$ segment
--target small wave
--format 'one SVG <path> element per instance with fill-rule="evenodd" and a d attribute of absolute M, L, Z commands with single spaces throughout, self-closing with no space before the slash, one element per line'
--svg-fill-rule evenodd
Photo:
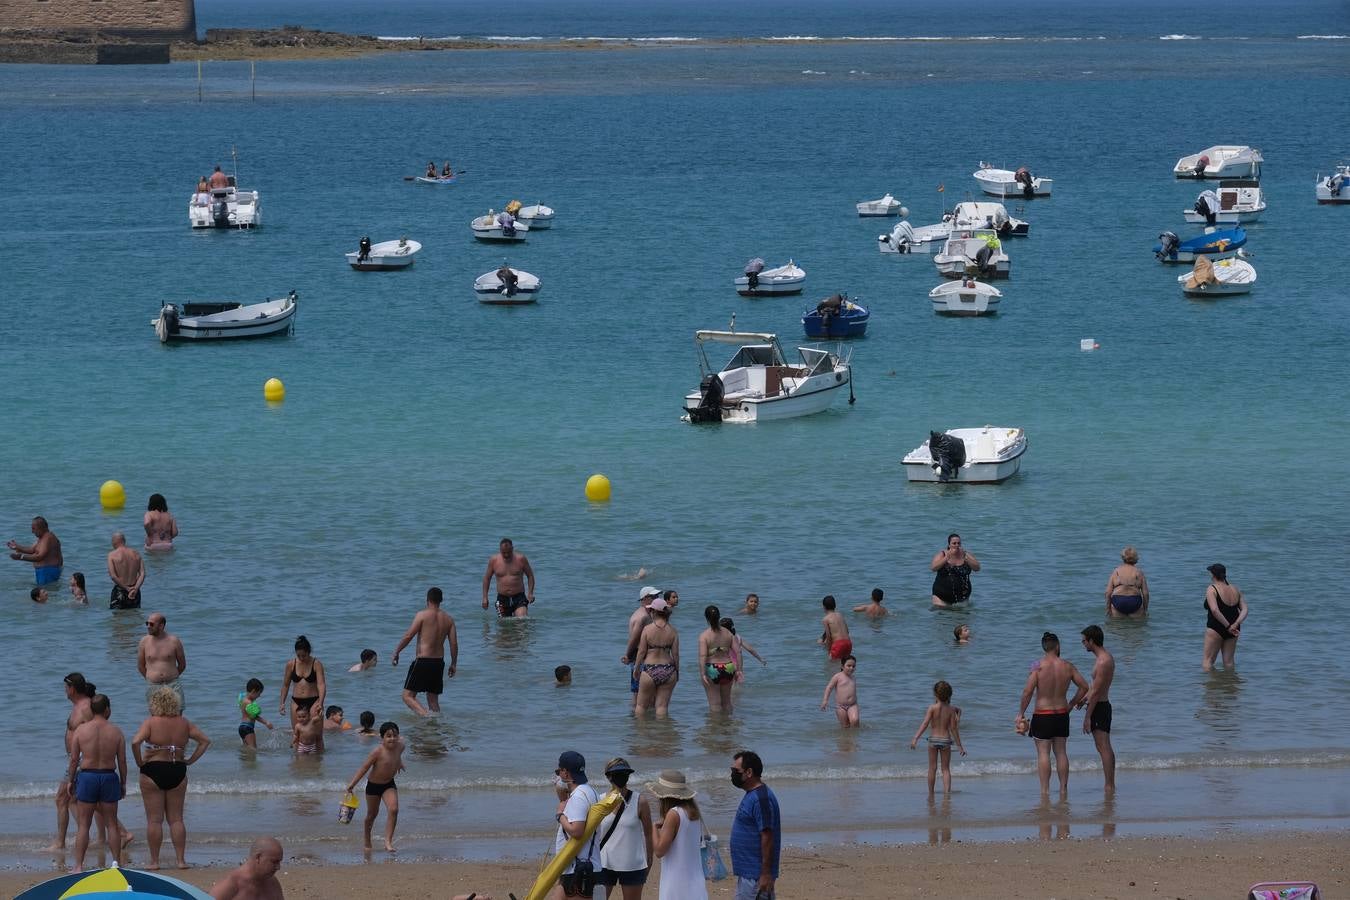
<path fill-rule="evenodd" d="M 405 42 L 426 40 L 427 41 L 458 41 L 464 39 L 462 35 L 425 36 L 383 35 L 379 35 L 377 39 L 383 41 Z"/>
<path fill-rule="evenodd" d="M 765 40 L 774 41 L 821 41 L 826 39 L 819 36 L 785 35 L 783 36 L 769 36 Z"/>
<path fill-rule="evenodd" d="M 564 42 L 627 43 L 694 43 L 703 41 L 704 38 L 677 36 L 636 37 L 632 36 L 625 37 L 621 36 L 568 36 L 560 39 Z"/>
<path fill-rule="evenodd" d="M 1164 41 L 1183 40 L 1202 40 L 1202 37 L 1184 34 L 1170 34 L 1168 35 L 1160 36 L 1159 39 Z"/>
<path fill-rule="evenodd" d="M 807 69 L 801 71 L 801 74 L 808 75 L 826 75 L 827 73 L 823 71 Z"/>
<path fill-rule="evenodd" d="M 496 35 L 488 35 L 483 38 L 483 40 L 501 42 L 519 42 L 542 41 L 546 39 L 541 36 L 518 36 Z"/>
<path fill-rule="evenodd" d="M 1299 35 L 1296 39 L 1303 40 L 1343 40 L 1350 39 L 1350 36 L 1339 34 L 1312 34 L 1308 35 Z"/>

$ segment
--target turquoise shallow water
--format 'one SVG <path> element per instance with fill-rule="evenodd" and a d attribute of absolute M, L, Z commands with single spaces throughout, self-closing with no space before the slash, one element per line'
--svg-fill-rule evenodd
<path fill-rule="evenodd" d="M 1133 772 L 1301 767 L 1309 791 L 1350 760 L 1343 655 L 1322 649 L 1344 604 L 1346 443 L 1343 297 L 1322 255 L 1345 227 L 1343 211 L 1313 205 L 1313 176 L 1345 153 L 1344 42 L 1212 42 L 1202 55 L 1176 41 L 1089 44 L 708 48 L 596 53 L 463 53 L 261 65 L 258 102 L 249 102 L 246 64 L 207 64 L 207 102 L 195 103 L 195 68 L 0 70 L 0 155 L 8 163 L 0 255 L 10 316 L 0 325 L 0 370 L 7 384 L 0 503 L 5 531 L 22 539 L 31 514 L 45 514 L 64 542 L 68 569 L 88 572 L 94 608 L 28 604 L 26 566 L 0 567 L 8 641 L 25 722 L 0 751 L 0 798 L 42 798 L 60 766 L 61 675 L 79 669 L 109 694 L 125 727 L 139 720 L 135 652 L 142 616 L 107 613 L 103 556 L 111 530 L 136 531 L 146 495 L 164 492 L 184 531 L 175 554 L 150 559 L 145 597 L 187 644 L 189 714 L 219 742 L 193 771 L 194 791 L 328 798 L 358 764 L 362 749 L 343 741 L 317 766 L 294 763 L 276 738 L 252 761 L 236 753 L 234 694 L 256 674 L 271 710 L 294 635 L 305 632 L 331 671 L 330 702 L 401 721 L 412 741 L 406 785 L 434 797 L 469 786 L 543 785 L 561 747 L 719 778 L 732 749 L 759 746 L 779 779 L 873 780 L 921 776 L 922 760 L 902 753 L 938 677 L 954 684 L 968 749 L 961 774 L 1027 778 L 1033 754 L 1009 727 L 1041 630 L 1058 630 L 1076 664 L 1091 662 L 1069 637 L 1101 617 L 1103 584 L 1125 542 L 1138 546 L 1154 592 L 1150 621 L 1106 626 L 1120 669 L 1114 694 L 1123 793 Z M 692 428 L 678 421 L 680 397 L 697 382 L 691 331 L 728 322 L 796 338 L 802 308 L 840 288 L 872 307 L 870 336 L 854 345 L 858 404 L 772 427 Z M 1014 269 L 998 319 L 950 322 L 930 314 L 931 260 L 878 254 L 879 221 L 856 219 L 851 204 L 892 190 L 924 225 L 969 192 L 978 160 L 1031 165 L 1056 179 L 1055 198 L 1025 205 L 1034 236 L 1008 245 Z M 634 725 L 620 656 L 639 565 L 684 598 L 676 623 L 692 656 L 705 602 L 733 613 L 748 590 L 764 597 L 764 613 L 738 624 L 771 665 L 752 668 L 732 723 L 710 722 L 693 678 L 677 688 L 670 725 Z M 1177 229 L 1198 188 L 1169 177 L 1177 156 L 1229 139 L 1262 147 L 1269 212 L 1249 233 L 1261 281 L 1250 297 L 1215 303 L 1186 302 L 1149 250 L 1159 230 Z M 438 724 L 414 724 L 397 699 L 403 670 L 346 675 L 362 646 L 388 655 L 430 583 L 444 587 L 460 629 L 461 663 Z M 906 484 L 897 460 L 931 429 L 991 423 L 1024 426 L 1032 441 L 1022 474 L 1001 487 L 962 490 Z M 294 337 L 229 346 L 160 347 L 148 323 L 162 299 L 275 296 L 294 287 L 302 304 Z M 513 197 L 555 206 L 558 225 L 508 255 L 546 282 L 537 308 L 481 308 L 469 286 L 503 254 L 469 239 L 468 219 Z M 858 603 L 880 585 L 896 615 L 880 627 L 854 623 L 865 730 L 846 740 L 817 706 L 828 672 L 814 643 L 822 594 Z M 249 234 L 190 234 L 183 208 L 195 179 L 234 147 L 242 186 L 262 191 L 265 228 Z M 1253 606 L 1234 677 L 1199 672 L 1205 564 L 1223 560 Z M 513 536 L 541 577 L 532 621 L 499 625 L 477 607 L 482 565 L 502 534 Z M 969 610 L 930 612 L 927 561 L 953 530 L 984 563 Z M 740 300 L 729 284 L 750 255 L 797 259 L 810 273 L 803 298 Z M 406 273 L 351 273 L 340 256 L 363 234 L 416 237 L 427 248 Z M 468 174 L 448 191 L 402 181 L 447 154 Z M 1176 95 L 1182 71 L 1191 94 L 1243 96 L 1243 119 Z M 100 513 L 96 489 L 109 476 L 127 485 L 128 511 Z M 592 471 L 613 479 L 614 502 L 588 506 L 581 485 Z M 270 375 L 286 380 L 285 405 L 264 405 L 260 385 Z M 576 683 L 563 694 L 551 685 L 554 665 L 572 664 Z M 951 626 L 964 620 L 976 631 L 971 647 L 952 647 Z"/>

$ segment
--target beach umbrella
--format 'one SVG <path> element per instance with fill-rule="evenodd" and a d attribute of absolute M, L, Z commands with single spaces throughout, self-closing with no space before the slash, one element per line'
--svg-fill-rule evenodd
<path fill-rule="evenodd" d="M 174 898 L 178 900 L 210 900 L 210 896 L 196 887 L 165 875 L 132 869 L 122 869 L 115 866 L 107 869 L 59 876 L 39 884 L 16 896 L 14 900 L 116 900 L 133 900 L 137 898 Z"/>

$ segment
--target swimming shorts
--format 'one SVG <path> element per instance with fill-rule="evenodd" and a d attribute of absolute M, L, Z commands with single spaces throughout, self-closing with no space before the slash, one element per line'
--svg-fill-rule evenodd
<path fill-rule="evenodd" d="M 256 726 L 255 722 L 251 721 L 241 722 L 238 727 L 238 733 L 241 739 L 241 740 L 246 739 L 247 736 L 255 734 Z"/>
<path fill-rule="evenodd" d="M 650 866 L 639 870 L 625 871 L 617 871 L 606 868 L 601 870 L 597 875 L 598 883 L 610 889 L 616 885 L 623 886 L 636 886 L 645 884 L 650 871 Z"/>
<path fill-rule="evenodd" d="M 630 668 L 630 692 L 636 694 L 639 690 L 639 672 L 638 667 L 634 666 Z"/>
<path fill-rule="evenodd" d="M 35 566 L 34 571 L 35 581 L 36 585 L 40 586 L 61 580 L 62 566 Z"/>
<path fill-rule="evenodd" d="M 517 609 L 528 608 L 529 602 L 526 593 L 519 593 L 512 595 L 506 595 L 498 593 L 496 599 L 496 605 L 498 616 L 504 618 L 513 617 Z"/>
<path fill-rule="evenodd" d="M 379 797 L 389 790 L 397 790 L 397 785 L 392 778 L 389 782 L 383 783 L 377 783 L 368 780 L 364 791 L 367 796 L 374 797 Z"/>
<path fill-rule="evenodd" d="M 1109 701 L 1098 701 L 1093 708 L 1090 723 L 1090 727 L 1093 732 L 1100 731 L 1109 734 L 1111 730 L 1112 716 L 1112 707 Z"/>
<path fill-rule="evenodd" d="M 148 682 L 145 695 L 148 704 L 151 697 L 155 692 L 162 688 L 167 688 L 173 691 L 178 698 L 182 709 L 186 709 L 186 703 L 185 696 L 180 679 L 176 678 L 167 682 Z"/>
<path fill-rule="evenodd" d="M 121 798 L 121 781 L 114 769 L 83 769 L 77 774 L 75 784 L 75 794 L 77 801 L 84 803 L 117 803 Z"/>
<path fill-rule="evenodd" d="M 672 664 L 644 664 L 642 670 L 648 675 L 655 686 L 659 687 L 673 680 L 677 673 L 676 667 Z"/>
<path fill-rule="evenodd" d="M 150 761 L 142 764 L 140 768 L 140 773 L 148 778 L 162 791 L 169 791 L 175 789 L 186 779 L 187 769 L 185 762 L 155 761 Z"/>
<path fill-rule="evenodd" d="M 852 653 L 853 646 L 851 640 L 847 638 L 841 638 L 833 642 L 830 646 L 829 655 L 831 659 L 837 660 L 842 659 Z"/>
<path fill-rule="evenodd" d="M 1070 718 L 1067 710 L 1055 711 L 1035 712 L 1031 720 L 1029 733 L 1031 737 L 1043 740 L 1050 740 L 1054 738 L 1068 738 L 1070 731 Z"/>
<path fill-rule="evenodd" d="M 111 596 L 109 608 L 113 610 L 133 609 L 137 609 L 141 607 L 141 595 L 139 590 L 135 597 L 131 597 L 127 590 L 119 585 L 114 585 L 111 592 Z"/>
<path fill-rule="evenodd" d="M 414 694 L 423 693 L 438 695 L 444 692 L 444 660 L 440 658 L 422 658 L 418 657 L 410 666 L 404 684 L 404 690 Z"/>
<path fill-rule="evenodd" d="M 705 668 L 708 679 L 715 684 L 734 681 L 736 670 L 735 662 L 728 662 L 724 663 L 708 663 Z"/>
<path fill-rule="evenodd" d="M 1112 607 L 1118 612 L 1124 615 L 1131 615 L 1139 611 L 1143 605 L 1143 600 L 1141 596 L 1133 595 L 1112 595 L 1111 600 Z"/>

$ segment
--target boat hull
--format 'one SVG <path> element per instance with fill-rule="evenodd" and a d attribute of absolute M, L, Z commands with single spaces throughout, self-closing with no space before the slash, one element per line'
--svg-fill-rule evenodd
<path fill-rule="evenodd" d="M 359 271 L 381 271 L 401 269 L 411 266 L 414 262 L 414 256 L 394 257 L 368 257 L 363 261 L 357 261 L 357 253 L 350 253 L 345 256 L 352 269 Z"/>
<path fill-rule="evenodd" d="M 524 242 L 526 238 L 526 231 L 519 229 L 512 235 L 505 235 L 500 228 L 483 230 L 475 229 L 473 235 L 476 240 L 492 243 L 509 243 Z"/>
<path fill-rule="evenodd" d="M 856 316 L 831 316 L 827 325 L 822 316 L 815 314 L 803 316 L 802 322 L 805 335 L 814 340 L 832 340 L 861 337 L 865 336 L 870 314 Z"/>
<path fill-rule="evenodd" d="M 1228 210 L 1215 213 L 1214 225 L 1230 225 L 1245 224 L 1258 221 L 1263 210 L 1242 211 L 1234 210 Z M 1187 209 L 1183 214 L 1185 221 L 1190 224 L 1205 226 L 1212 224 L 1206 218 L 1192 209 Z"/>
<path fill-rule="evenodd" d="M 530 230 L 542 230 L 551 228 L 555 213 L 548 207 L 526 206 L 519 211 L 518 218 L 526 224 Z"/>
<path fill-rule="evenodd" d="M 749 289 L 748 284 L 742 283 L 743 279 L 737 279 L 737 293 L 743 297 L 774 296 L 800 294 L 804 288 L 804 278 L 793 281 L 774 284 L 767 284 L 762 280 L 756 289 Z"/>
<path fill-rule="evenodd" d="M 267 337 L 287 332 L 292 327 L 298 306 L 293 302 L 278 314 L 261 319 L 245 320 L 234 322 L 202 322 L 192 317 L 180 318 L 176 333 L 166 334 L 162 341 L 167 343 L 191 341 L 226 340 Z"/>
<path fill-rule="evenodd" d="M 1032 193 L 1027 193 L 1022 184 L 1011 177 L 1013 173 L 1008 173 L 1008 177 L 982 177 L 977 173 L 974 179 L 984 194 L 1001 198 L 1026 199 L 1050 197 L 1052 193 L 1053 179 L 1032 177 Z"/>
<path fill-rule="evenodd" d="M 996 462 L 986 462 L 970 463 L 956 470 L 955 477 L 948 478 L 945 483 L 984 484 L 998 483 L 1007 480 L 1020 471 L 1022 453 L 1010 459 Z M 937 483 L 942 479 L 931 463 L 905 461 L 904 465 L 907 481 Z"/>
<path fill-rule="evenodd" d="M 814 390 L 800 389 L 793 394 L 764 399 L 754 398 L 741 398 L 733 402 L 729 400 L 722 406 L 722 422 L 736 424 L 779 420 L 816 414 L 829 408 L 851 382 L 851 370 L 846 369 L 821 377 L 822 384 Z M 702 397 L 698 392 L 686 395 L 684 406 L 686 413 L 691 413 L 698 408 Z M 828 384 L 822 382 L 825 377 L 839 379 Z"/>
<path fill-rule="evenodd" d="M 958 317 L 972 317 L 997 314 L 1001 298 L 978 295 L 969 299 L 960 295 L 953 295 L 943 298 L 935 298 L 931 300 L 934 313 L 945 316 Z"/>
<path fill-rule="evenodd" d="M 431 178 L 424 176 L 416 176 L 415 181 L 419 183 L 425 184 L 447 186 L 453 184 L 457 181 L 457 177 L 453 176 L 442 178 L 443 177 Z"/>

